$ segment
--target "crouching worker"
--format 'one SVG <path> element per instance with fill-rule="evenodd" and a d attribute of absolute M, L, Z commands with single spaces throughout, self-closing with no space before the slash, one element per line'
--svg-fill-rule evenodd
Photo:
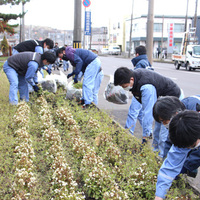
<path fill-rule="evenodd" d="M 19 89 L 20 99 L 25 99 L 28 103 L 29 99 L 29 96 L 28 83 L 32 86 L 33 86 L 35 92 L 38 92 L 39 88 L 38 87 L 35 83 L 33 79 L 38 70 L 40 70 L 44 65 L 48 65 L 54 63 L 56 58 L 56 56 L 52 53 L 48 51 L 41 55 L 40 53 L 32 52 L 23 52 L 19 54 L 14 55 L 8 58 L 6 62 L 4 64 L 3 69 L 10 83 L 9 100 L 10 104 L 18 104 L 18 97 L 17 93 Z"/>
<path fill-rule="evenodd" d="M 116 70 L 114 76 L 114 85 L 119 85 L 123 87 L 125 89 L 129 90 L 141 105 L 143 112 L 142 121 L 143 135 L 142 144 L 147 143 L 147 140 L 150 135 L 152 129 L 153 119 L 153 107 L 159 96 L 169 96 L 167 95 L 179 97 L 181 96 L 181 90 L 176 83 L 175 83 L 170 79 L 159 74 L 151 70 L 141 69 L 143 68 L 139 69 L 133 71 L 125 67 L 121 67 Z M 167 133 L 166 138 L 168 134 L 169 133 Z M 135 105 L 130 105 L 133 106 Z"/>
<path fill-rule="evenodd" d="M 68 61 L 68 59 L 74 68 L 75 68 L 72 73 L 68 74 L 67 78 L 74 76 L 74 83 L 77 83 L 80 76 L 81 73 L 83 76 L 82 98 L 82 103 L 84 107 L 88 107 L 92 102 L 97 105 L 98 103 L 98 92 L 100 88 L 100 85 L 102 81 L 103 77 L 103 73 L 100 60 L 97 55 L 90 51 L 85 49 L 75 49 L 71 47 L 67 47 L 63 53 L 63 48 L 58 49 L 57 52 L 57 56 L 62 59 Z"/>
<path fill-rule="evenodd" d="M 186 110 L 179 113 L 173 117 L 169 125 L 169 138 L 173 145 L 170 149 L 165 160 L 162 165 L 159 171 L 157 179 L 156 191 L 156 195 L 155 200 L 160 200 L 164 199 L 168 191 L 171 186 L 172 182 L 175 178 L 181 171 L 188 155 L 191 151 L 195 149 L 199 149 L 200 145 L 200 115 L 197 111 Z M 200 155 L 199 158 L 200 160 Z"/>

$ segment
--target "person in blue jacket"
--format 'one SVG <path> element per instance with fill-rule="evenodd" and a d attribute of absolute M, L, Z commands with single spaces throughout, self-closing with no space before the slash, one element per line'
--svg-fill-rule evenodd
<path fill-rule="evenodd" d="M 153 110 L 153 114 L 155 121 L 163 124 L 168 130 L 169 123 L 171 118 L 177 114 L 177 113 L 186 109 L 189 110 L 199 111 L 198 109 L 198 105 L 200 105 L 200 95 L 192 95 L 194 96 L 187 97 L 181 100 L 181 101 L 177 98 L 172 96 L 160 97 L 156 102 L 154 105 Z M 161 146 L 160 145 L 158 150 L 162 151 L 164 152 L 163 157 L 164 158 L 165 158 L 172 144 L 171 143 L 169 140 L 169 138 L 167 138 L 164 145 Z M 160 135 L 161 133 L 160 133 L 153 138 L 154 150 L 156 151 L 155 147 L 156 145 L 154 144 L 159 144 L 160 140 L 159 142 Z"/>
<path fill-rule="evenodd" d="M 126 129 L 129 129 L 129 132 L 133 135 L 135 128 L 137 120 L 138 119 L 142 127 L 142 119 L 143 115 L 142 110 L 142 105 L 136 100 L 134 96 L 133 96 L 131 104 L 129 108 L 128 114 L 125 126 Z M 135 56 L 131 61 L 134 67 L 134 70 L 141 68 L 153 70 L 153 69 L 149 61 L 148 60 L 146 52 L 146 47 L 142 45 L 135 47 Z M 150 129 L 148 134 L 151 138 L 152 136 L 152 129 Z M 144 141 L 145 143 L 145 140 Z"/>
<path fill-rule="evenodd" d="M 181 90 L 177 84 L 172 81 L 172 80 L 157 73 L 151 70 L 142 69 L 132 70 L 129 69 L 125 67 L 120 67 L 115 71 L 114 76 L 114 85 L 119 85 L 128 90 L 132 93 L 139 103 L 141 103 L 143 111 L 142 125 L 143 131 L 143 139 L 141 140 L 147 140 L 147 137 L 149 137 L 150 132 L 148 131 L 152 129 L 153 117 L 153 107 L 156 101 L 159 96 L 175 96 L 181 98 L 182 94 Z"/>
<path fill-rule="evenodd" d="M 65 54 L 63 54 L 63 48 L 60 48 L 57 52 L 57 56 L 67 61 L 69 60 L 74 69 L 71 73 L 67 75 L 67 79 L 73 76 L 75 77 L 73 79 L 76 84 L 79 80 L 80 74 L 84 75 L 83 76 L 82 97 L 81 101 L 84 106 L 84 107 L 88 107 L 92 102 L 97 105 L 98 103 L 98 92 L 100 88 L 100 85 L 102 81 L 103 77 L 103 73 L 100 60 L 97 55 L 90 51 L 85 49 L 75 49 L 71 47 L 66 47 L 65 52 Z"/>
<path fill-rule="evenodd" d="M 19 89 L 20 98 L 21 100 L 23 99 L 27 101 L 29 101 L 29 96 L 28 83 L 33 87 L 35 92 L 38 92 L 39 89 L 37 85 L 34 80 L 34 77 L 37 71 L 45 65 L 47 65 L 55 62 L 56 56 L 52 53 L 48 51 L 41 55 L 40 53 L 34 52 L 24 52 L 10 56 L 4 64 L 3 69 L 10 83 L 9 100 L 10 103 L 15 105 L 18 104 L 18 97 L 17 93 Z"/>
<path fill-rule="evenodd" d="M 199 149 L 200 145 L 200 115 L 198 112 L 191 110 L 186 110 L 181 112 L 180 112 L 173 117 L 170 122 L 169 127 L 169 138 L 173 145 L 168 152 L 167 157 L 164 161 L 160 169 L 158 174 L 156 187 L 155 200 L 162 200 L 165 198 L 168 191 L 173 181 L 181 171 L 186 160 L 191 151 L 195 149 Z M 199 161 L 200 160 L 200 156 L 198 156 Z"/>

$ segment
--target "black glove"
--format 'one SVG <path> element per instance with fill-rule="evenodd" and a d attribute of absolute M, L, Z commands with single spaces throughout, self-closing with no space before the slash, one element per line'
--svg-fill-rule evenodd
<path fill-rule="evenodd" d="M 38 83 L 39 82 L 35 82 L 36 86 Z"/>
<path fill-rule="evenodd" d="M 51 73 L 51 69 L 47 69 L 46 71 L 47 71 L 50 76 Z"/>
<path fill-rule="evenodd" d="M 34 85 L 33 88 L 35 92 L 38 92 L 39 91 L 39 87 L 36 85 Z"/>
<path fill-rule="evenodd" d="M 78 82 L 77 78 L 74 78 L 74 83 L 78 83 Z"/>
<path fill-rule="evenodd" d="M 67 78 L 71 78 L 69 77 L 73 76 L 73 73 L 71 73 L 67 75 Z"/>

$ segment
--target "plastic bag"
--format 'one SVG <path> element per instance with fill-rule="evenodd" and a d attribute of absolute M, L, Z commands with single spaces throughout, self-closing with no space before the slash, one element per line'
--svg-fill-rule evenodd
<path fill-rule="evenodd" d="M 104 93 L 104 97 L 107 101 L 117 104 L 127 104 L 128 102 L 129 96 L 129 92 L 125 90 L 120 86 L 114 86 L 113 79 L 112 75 L 111 77 L 110 75 L 110 80 L 106 88 Z"/>
<path fill-rule="evenodd" d="M 77 89 L 75 88 L 73 83 L 75 82 L 73 81 L 72 81 L 68 83 L 67 88 L 66 99 L 68 99 L 72 100 L 73 98 L 80 99 L 82 96 L 82 89 Z"/>
<path fill-rule="evenodd" d="M 63 89 L 67 89 L 68 81 L 67 80 L 67 76 L 61 71 L 60 70 L 60 75 L 53 74 L 52 76 L 53 76 L 56 82 L 58 87 L 60 87 L 58 86 L 65 88 Z"/>
<path fill-rule="evenodd" d="M 53 75 L 47 75 L 44 79 L 42 83 L 41 83 L 43 90 L 46 90 L 53 93 L 56 93 L 57 89 L 57 85 L 55 79 Z"/>

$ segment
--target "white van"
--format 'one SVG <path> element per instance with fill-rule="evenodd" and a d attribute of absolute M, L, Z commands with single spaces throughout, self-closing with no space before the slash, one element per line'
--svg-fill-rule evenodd
<path fill-rule="evenodd" d="M 118 46 L 110 46 L 108 51 L 110 55 L 119 55 L 120 53 L 120 47 Z"/>

